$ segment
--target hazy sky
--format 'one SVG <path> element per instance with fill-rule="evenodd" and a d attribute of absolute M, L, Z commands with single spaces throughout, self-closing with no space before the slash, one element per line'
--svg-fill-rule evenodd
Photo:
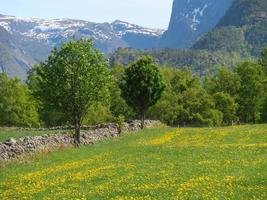
<path fill-rule="evenodd" d="M 65 18 L 82 19 L 94 22 L 110 22 L 119 19 L 148 27 L 161 28 L 167 28 L 171 14 L 172 0 L 0 0 L 0 13 L 2 14 L 26 17 L 32 17 L 49 19 L 56 18 Z"/>

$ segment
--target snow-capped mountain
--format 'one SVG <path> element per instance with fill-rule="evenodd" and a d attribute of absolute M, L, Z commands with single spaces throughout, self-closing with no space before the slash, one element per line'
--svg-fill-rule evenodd
<path fill-rule="evenodd" d="M 192 46 L 198 38 L 216 26 L 219 21 L 224 15 L 231 5 L 234 0 L 174 0 L 171 18 L 168 30 L 164 34 L 161 40 L 160 45 L 161 47 L 182 48 L 188 48 Z"/>
<path fill-rule="evenodd" d="M 12 44 L 14 48 L 6 48 L 6 44 L 2 44 L 0 39 L 0 51 L 2 52 L 0 56 L 0 72 L 8 72 L 12 76 L 19 76 L 24 79 L 26 76 L 26 72 L 32 64 L 45 60 L 54 46 L 58 46 L 63 42 L 67 41 L 74 37 L 77 39 L 82 38 L 89 38 L 93 39 L 95 46 L 107 54 L 120 47 L 143 48 L 152 48 L 157 46 L 164 31 L 165 30 L 145 28 L 140 26 L 117 20 L 111 23 L 94 23 L 83 20 L 63 19 L 59 19 L 49 20 L 33 18 L 25 18 L 12 16 L 0 15 L 0 27 L 3 31 L 0 31 L 0 38 L 12 38 Z M 19 59 L 14 59 L 14 49 L 22 55 L 23 53 L 23 61 Z M 12 66 L 11 68 L 10 60 L 12 56 Z M 8 56 L 3 55 L 9 55 L 10 59 L 7 59 Z M 20 73 L 15 73 L 16 70 Z M 12 67 L 15 68 L 10 71 Z"/>
<path fill-rule="evenodd" d="M 8 31 L 12 35 L 20 40 L 24 44 L 21 46 L 26 46 L 33 42 L 40 43 L 48 47 L 48 49 L 72 38 L 92 38 L 94 41 L 96 46 L 106 53 L 108 53 L 117 48 L 120 47 L 147 48 L 151 45 L 156 45 L 164 30 L 146 28 L 125 22 L 119 21 L 117 20 L 110 24 L 108 23 L 95 23 L 82 20 L 64 19 L 60 19 L 48 20 L 32 18 L 25 18 L 0 15 L 0 25 Z M 133 37 L 137 39 L 147 38 L 151 44 L 141 46 L 135 45 L 131 45 Z M 40 58 L 33 56 L 38 61 Z"/>
<path fill-rule="evenodd" d="M 77 35 L 89 37 L 96 40 L 111 40 L 115 37 L 121 38 L 128 33 L 158 37 L 162 35 L 163 30 L 157 29 L 153 29 L 145 28 L 140 26 L 117 20 L 111 23 L 112 24 L 106 23 L 94 23 L 82 20 L 62 19 L 46 20 L 42 19 L 30 18 L 23 18 L 19 17 L 9 16 L 0 15 L 0 26 L 4 27 L 7 31 L 11 34 L 19 35 L 23 37 L 41 41 L 45 41 L 53 43 L 53 38 L 60 37 L 67 39 L 77 34 Z"/>
<path fill-rule="evenodd" d="M 0 15 L 0 26 L 4 27 L 9 33 L 17 37 L 21 38 L 22 41 L 30 41 L 45 42 L 46 44 L 54 46 L 59 44 L 63 41 L 68 40 L 73 37 L 80 38 L 82 37 L 87 38 L 91 38 L 95 41 L 96 45 L 102 49 L 106 53 L 110 52 L 117 47 L 124 47 L 128 46 L 131 47 L 131 45 L 127 44 L 127 40 L 129 35 L 134 35 L 137 37 L 150 37 L 156 40 L 158 38 L 163 34 L 163 30 L 146 28 L 125 22 L 119 21 L 117 20 L 110 24 L 108 23 L 95 23 L 82 20 L 62 19 L 46 20 L 42 19 L 30 18 L 23 18 L 19 17 L 9 16 Z M 138 46 L 134 47 L 138 49 Z"/>

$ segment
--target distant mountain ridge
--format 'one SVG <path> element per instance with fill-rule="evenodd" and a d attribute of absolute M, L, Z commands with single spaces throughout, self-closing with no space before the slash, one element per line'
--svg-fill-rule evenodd
<path fill-rule="evenodd" d="M 158 46 L 159 40 L 164 31 L 160 29 L 152 29 L 117 20 L 111 23 L 94 23 L 83 20 L 63 19 L 46 20 L 34 18 L 24 18 L 12 16 L 0 15 L 0 28 L 4 29 L 5 31 L 0 32 L 0 38 L 4 39 L 7 38 L 12 38 L 14 46 L 22 51 L 25 58 L 16 62 L 12 62 L 12 66 L 11 65 L 10 56 L 18 56 L 9 48 L 5 48 L 5 53 L 0 55 L 1 65 L 1 72 L 5 71 L 11 76 L 18 76 L 24 79 L 26 76 L 26 71 L 23 69 L 29 69 L 32 64 L 45 60 L 54 46 L 58 46 L 63 42 L 67 41 L 74 37 L 77 39 L 82 38 L 88 38 L 93 39 L 96 48 L 100 49 L 107 54 L 120 47 L 143 48 L 152 48 Z M 1 51 L 4 51 L 3 48 L 7 45 L 1 44 Z M 13 73 L 15 69 L 19 73 Z M 22 57 L 21 55 L 17 57 Z M 9 70 L 13 68 L 14 70 Z"/>
<path fill-rule="evenodd" d="M 156 46 L 164 30 L 146 28 L 129 23 L 117 20 L 111 23 L 97 23 L 89 22 L 84 20 L 62 19 L 46 20 L 42 19 L 17 17 L 0 15 L 0 26 L 4 27 L 8 32 L 24 42 L 42 42 L 49 46 L 55 46 L 60 44 L 60 43 L 68 40 L 74 36 L 77 38 L 90 38 L 94 40 L 96 46 L 106 53 L 108 53 L 119 47 L 133 47 L 127 43 L 133 43 L 131 42 L 133 35 L 136 39 L 145 38 L 150 38 L 150 44 L 135 45 L 135 48 L 140 48 L 149 47 L 152 45 Z"/>

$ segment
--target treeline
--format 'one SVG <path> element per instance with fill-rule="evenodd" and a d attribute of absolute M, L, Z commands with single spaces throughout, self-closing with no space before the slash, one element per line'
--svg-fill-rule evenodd
<path fill-rule="evenodd" d="M 128 48 L 120 48 L 116 51 L 111 54 L 109 59 L 110 61 L 110 66 L 113 67 L 119 63 L 125 65 L 127 65 L 135 60 L 140 59 L 143 55 L 147 55 L 152 57 L 159 66 L 166 66 L 176 68 L 189 70 L 192 74 L 201 76 L 201 77 L 205 76 L 209 74 L 214 74 L 217 67 L 225 67 L 232 68 L 244 60 L 253 60 L 254 58 L 247 54 L 244 46 L 244 52 L 241 53 L 237 51 L 235 52 L 233 51 L 229 52 L 216 50 L 212 49 L 210 50 L 186 49 L 163 49 L 141 50 L 135 50 Z"/>
<path fill-rule="evenodd" d="M 52 52 L 47 61 L 36 66 L 30 71 L 27 83 L 23 83 L 17 79 L 8 78 L 5 74 L 0 74 L 0 126 L 20 126 L 31 127 L 73 124 L 77 117 L 82 121 L 77 121 L 77 126 L 84 124 L 95 124 L 110 121 L 126 120 L 140 118 L 140 112 L 134 109 L 126 95 L 131 96 L 125 87 L 126 82 L 125 73 L 137 73 L 142 74 L 138 69 L 138 65 L 146 65 L 151 67 L 145 69 L 148 73 L 144 78 L 157 81 L 154 77 L 163 80 L 164 85 L 159 81 L 160 88 L 163 92 L 158 93 L 144 114 L 148 118 L 160 120 L 170 125 L 178 126 L 215 126 L 230 125 L 234 123 L 260 123 L 267 122 L 267 49 L 263 50 L 262 56 L 257 62 L 246 61 L 231 69 L 224 67 L 218 68 L 213 75 L 202 77 L 193 74 L 187 69 L 178 69 L 159 66 L 160 77 L 154 67 L 155 63 L 149 58 L 135 62 L 129 66 L 135 68 L 135 72 L 130 72 L 129 67 L 118 64 L 114 64 L 113 68 L 108 68 L 109 64 L 104 58 L 103 54 L 97 50 L 93 50 L 92 45 L 84 41 L 73 41 L 68 44 L 64 44 L 60 49 L 56 49 Z M 79 65 L 68 65 L 74 61 Z M 149 77 L 149 73 L 156 73 L 153 77 Z M 153 90 L 149 97 L 155 95 Z M 138 100 L 140 94 L 135 94 Z M 132 80 L 128 79 L 129 85 Z"/>

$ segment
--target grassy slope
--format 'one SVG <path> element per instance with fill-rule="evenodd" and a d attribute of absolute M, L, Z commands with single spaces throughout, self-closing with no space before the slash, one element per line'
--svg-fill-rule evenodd
<path fill-rule="evenodd" d="M 1 169 L 0 182 L 0 199 L 48 199 L 153 199 L 267 199 L 267 125 L 256 125 L 254 126 L 246 126 L 210 129 L 212 128 L 192 129 L 188 128 L 184 129 L 162 128 L 141 131 L 137 134 L 126 135 L 122 137 L 78 149 L 72 148 L 63 151 L 40 155 L 36 156 L 35 161 L 27 164 L 9 164 Z"/>

